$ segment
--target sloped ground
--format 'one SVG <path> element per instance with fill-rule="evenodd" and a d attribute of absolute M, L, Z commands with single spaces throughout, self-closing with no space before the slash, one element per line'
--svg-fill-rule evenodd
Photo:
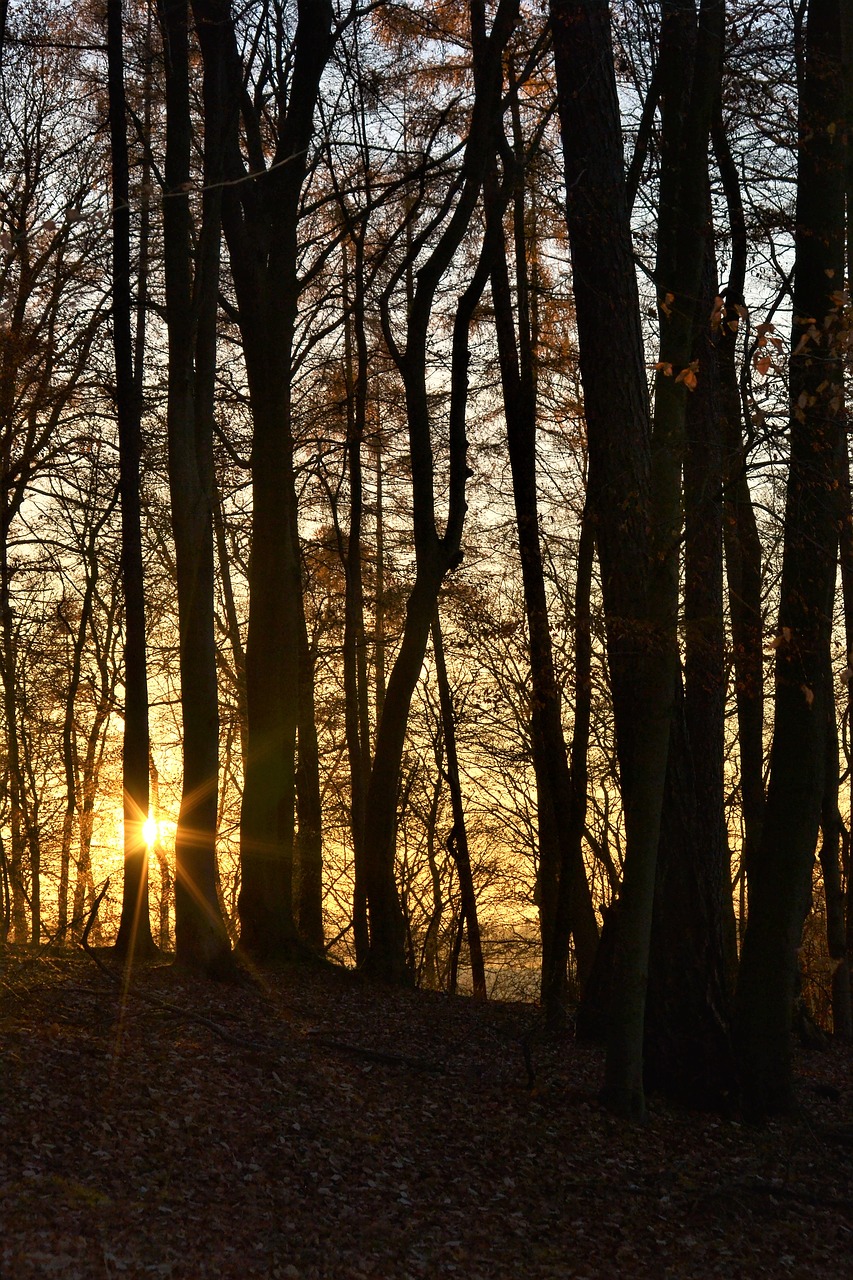
<path fill-rule="evenodd" d="M 459 1277 L 481 1280 L 562 1280 L 569 1277 L 853 1277 L 853 1083 L 850 1052 L 837 1049 L 801 1059 L 800 1116 L 759 1130 L 652 1101 L 647 1125 L 627 1128 L 597 1106 L 601 1052 L 568 1039 L 558 1046 L 531 1039 L 532 1087 L 522 1045 L 536 1018 L 532 1008 L 371 989 L 345 974 L 285 972 L 246 987 L 191 983 L 166 967 L 137 971 L 126 991 L 85 957 L 7 961 L 0 977 L 0 1274 L 3 1279 L 135 1277 L 314 1280 Z"/>

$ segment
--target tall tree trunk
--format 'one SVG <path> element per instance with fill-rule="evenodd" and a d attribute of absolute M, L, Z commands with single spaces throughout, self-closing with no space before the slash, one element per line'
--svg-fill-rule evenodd
<path fill-rule="evenodd" d="M 842 35 L 842 67 L 846 129 L 846 254 L 845 259 L 848 296 L 853 288 L 853 9 L 848 5 L 842 5 L 841 12 Z M 841 527 L 841 567 L 844 607 L 846 644 L 848 657 L 853 650 L 853 504 L 851 504 L 850 467 L 848 433 L 842 433 L 843 498 L 845 502 Z M 848 963 L 853 965 L 853 864 L 850 835 L 842 833 L 842 846 L 847 852 L 845 864 L 846 930 Z M 848 682 L 848 717 L 853 723 L 853 687 Z M 853 769 L 850 773 L 850 799 L 853 807 Z"/>
<path fill-rule="evenodd" d="M 116 381 L 116 404 L 119 434 L 119 492 L 121 508 L 121 561 L 125 629 L 124 662 L 125 706 L 123 753 L 124 834 L 125 867 L 121 917 L 116 943 L 117 953 L 128 958 L 156 954 L 150 923 L 148 885 L 148 854 L 141 828 L 148 817 L 149 791 L 148 763 L 149 745 L 144 570 L 143 565 L 140 488 L 142 406 L 133 364 L 129 177 L 124 76 L 122 0 L 107 0 L 107 45 L 112 184 L 112 323 Z"/>
<path fill-rule="evenodd" d="M 566 169 L 567 202 L 590 454 L 590 498 L 597 525 L 627 838 L 625 870 L 617 928 L 604 1096 L 613 1108 L 627 1115 L 643 1114 L 643 1036 L 647 970 L 658 846 L 677 674 L 678 557 L 684 422 L 704 248 L 704 178 L 711 107 L 719 85 L 723 16 L 720 0 L 704 0 L 698 20 L 693 3 L 665 5 L 662 40 L 676 55 L 665 59 L 669 78 L 665 96 L 657 275 L 661 339 L 652 440 L 649 446 L 646 391 L 608 10 L 601 0 L 552 0 L 551 10 Z M 621 377 L 612 379 L 613 351 L 617 352 Z M 626 495 L 617 512 L 611 508 L 614 492 Z M 625 430 L 613 432 L 612 422 L 625 422 Z M 601 127 L 590 130 L 591 116 Z"/>
<path fill-rule="evenodd" d="M 486 999 L 487 993 L 484 961 L 462 794 L 456 738 L 455 714 L 446 664 L 439 614 L 437 609 L 431 630 L 447 762 L 446 773 L 450 793 L 453 818 L 453 830 L 447 842 L 456 865 L 460 885 L 461 911 L 467 931 L 472 977 L 472 987 L 475 998 Z"/>
<path fill-rule="evenodd" d="M 719 950 L 719 960 L 726 972 L 721 991 L 732 990 L 737 961 L 736 932 L 732 894 L 731 860 L 726 822 L 724 766 L 727 679 L 724 613 L 723 526 L 724 445 L 721 430 L 720 383 L 716 333 L 710 318 L 715 311 L 718 286 L 708 190 L 708 244 L 706 249 L 704 286 L 700 304 L 703 322 L 695 355 L 699 362 L 699 382 L 687 406 L 684 476 L 685 527 L 684 600 L 685 649 L 684 669 L 686 725 L 693 754 L 697 793 L 697 809 L 703 835 L 703 850 L 698 877 L 705 882 Z"/>
<path fill-rule="evenodd" d="M 300 690 L 296 787 L 298 830 L 295 844 L 296 914 L 300 935 L 312 950 L 320 955 L 324 950 L 322 833 L 321 791 L 318 740 L 315 711 L 315 677 L 316 655 L 309 642 L 303 599 L 299 600 L 301 610 L 299 669 Z"/>
<path fill-rule="evenodd" d="M 241 949 L 258 959 L 284 958 L 300 950 L 293 908 L 293 871 L 295 800 L 295 753 L 300 697 L 301 578 L 291 412 L 291 372 L 296 314 L 301 287 L 297 269 L 299 209 L 320 82 L 333 42 L 333 15 L 330 0 L 299 0 L 288 97 L 285 60 L 274 69 L 279 116 L 275 153 L 267 166 L 256 107 L 242 91 L 242 75 L 230 6 L 221 1 L 216 22 L 198 26 L 204 56 L 218 57 L 223 84 L 242 101 L 244 130 L 252 160 L 252 182 L 241 155 L 238 130 L 231 130 L 223 220 L 238 306 L 254 433 L 252 455 L 253 496 L 249 618 L 246 651 L 247 750 L 241 814 L 241 888 L 238 902 Z"/>
<path fill-rule="evenodd" d="M 8 857 L 8 867 L 10 884 L 12 937 L 15 945 L 24 946 L 28 940 L 28 932 L 24 878 L 25 822 L 23 782 L 18 724 L 18 693 L 16 663 L 16 641 L 14 619 L 11 603 L 11 574 L 8 559 L 8 529 L 4 528 L 0 537 L 0 626 L 2 633 L 3 705 L 5 720 L 6 765 L 4 783 L 9 802 L 9 817 L 10 839 Z"/>
<path fill-rule="evenodd" d="M 76 629 L 59 612 L 68 632 L 71 649 L 71 662 L 65 700 L 62 736 L 62 755 L 65 780 L 65 806 L 63 818 L 58 897 L 57 936 L 64 943 L 69 925 L 68 913 L 71 858 L 75 816 L 77 808 L 77 735 L 75 729 L 76 705 L 81 679 L 83 653 L 92 619 L 93 604 L 99 576 L 96 548 L 98 537 L 113 512 L 115 501 L 114 497 L 91 526 L 86 543 L 85 569 L 86 577 Z"/>
<path fill-rule="evenodd" d="M 346 736 L 350 770 L 352 835 L 354 864 L 353 927 L 356 963 L 359 967 L 366 962 L 369 946 L 365 873 L 365 812 L 370 770 L 370 728 L 369 723 L 362 550 L 364 500 L 363 495 L 362 451 L 367 419 L 368 361 L 364 285 L 364 231 L 359 229 L 353 233 L 354 260 L 351 286 L 347 242 L 343 243 L 344 265 L 344 303 L 348 308 L 350 287 L 352 291 L 352 319 L 345 318 L 345 371 L 347 394 L 347 467 L 349 478 L 350 512 L 349 527 L 343 557 L 345 577 L 345 609 L 343 651 Z M 378 499 L 377 522 L 381 526 L 381 491 Z M 377 584 L 377 616 L 381 609 Z M 377 672 L 380 662 L 377 643 Z"/>
<path fill-rule="evenodd" d="M 658 854 L 645 1033 L 645 1083 L 700 1107 L 727 1101 L 735 1091 L 734 1064 L 729 1036 L 730 1000 L 737 960 L 730 864 L 724 809 L 724 740 L 726 681 L 723 606 L 722 519 L 722 460 L 715 339 L 709 324 L 705 324 L 695 350 L 697 385 L 686 406 L 684 469 L 685 547 L 684 581 L 685 665 L 683 697 L 678 675 Z M 717 293 L 713 245 L 709 240 L 699 313 L 710 318 Z"/>
<path fill-rule="evenodd" d="M 214 620 L 213 491 L 213 402 L 216 348 L 216 325 L 224 135 L 229 116 L 237 114 L 220 73 L 220 59 L 205 57 L 203 91 L 205 123 L 203 217 L 194 254 L 193 223 L 189 202 L 192 137 L 190 106 L 188 0 L 160 0 L 166 74 L 166 144 L 163 222 L 169 365 L 167 420 L 172 529 L 174 539 L 178 603 L 181 689 L 183 785 L 176 841 L 175 918 L 176 960 L 187 968 L 210 973 L 224 972 L 231 950 L 216 896 L 216 841 L 219 727 Z M 212 14 L 201 4 L 197 21 L 213 26 Z M 209 40 L 224 38 L 218 29 L 208 31 Z"/>
<path fill-rule="evenodd" d="M 679 539 L 682 521 L 682 469 L 687 465 L 687 499 L 696 502 L 696 470 L 687 439 L 688 420 L 705 429 L 703 465 L 714 464 L 709 454 L 715 432 L 713 352 L 706 345 L 704 371 L 696 353 L 697 338 L 710 311 L 710 290 L 702 281 L 711 251 L 707 154 L 713 104 L 719 95 L 724 27 L 723 0 L 702 0 L 698 14 L 693 0 L 664 0 L 661 30 L 661 162 L 656 271 L 661 350 L 656 377 L 651 459 L 649 609 L 650 637 L 648 695 L 668 708 L 670 722 L 646 744 L 657 788 L 660 779 L 652 760 L 659 744 L 666 743 L 662 820 L 655 873 L 652 961 L 632 957 L 632 985 L 649 963 L 651 1004 L 644 1037 L 647 1065 L 671 1089 L 693 1096 L 715 1091 L 719 1061 L 726 1045 L 722 936 L 722 789 L 715 813 L 713 768 L 722 769 L 721 719 L 717 724 L 711 701 L 720 694 L 722 670 L 714 671 L 698 634 L 688 636 L 688 661 L 693 673 L 692 720 L 681 721 L 677 624 L 679 609 Z M 630 1004 L 629 1026 L 639 1014 L 639 980 L 634 996 L 622 1002 L 617 980 L 615 1013 L 608 1042 L 608 1085 L 620 1110 L 631 1110 L 629 1061 L 633 1072 L 636 1049 L 617 1028 Z M 688 530 L 688 563 L 695 574 L 697 556 L 710 555 L 701 583 L 690 582 L 687 596 L 688 624 L 696 625 L 695 612 L 709 603 L 699 598 L 703 584 L 722 596 L 712 510 L 689 513 L 705 521 L 704 538 L 693 524 Z M 691 728 L 711 736 L 695 748 L 713 760 L 698 794 L 688 735 Z M 620 910 L 644 917 L 648 884 L 639 877 L 635 903 L 627 869 Z M 692 827 L 701 831 L 708 847 L 701 864 L 690 840 L 680 848 L 677 839 Z M 697 687 L 697 668 L 712 686 L 706 699 Z M 690 394 L 708 398 L 708 403 L 688 407 Z"/>
<path fill-rule="evenodd" d="M 750 865 L 760 844 L 764 813 L 764 718 L 762 600 L 762 551 L 747 473 L 748 463 L 737 362 L 737 345 L 741 318 L 745 311 L 744 293 L 747 262 L 747 232 L 737 167 L 731 154 L 723 122 L 721 104 L 718 99 L 712 126 L 713 148 L 725 195 L 732 243 L 732 256 L 716 348 L 719 383 L 719 403 L 724 443 L 724 545 L 733 652 L 737 717 L 742 823 L 741 872 L 748 881 Z"/>
<path fill-rule="evenodd" d="M 845 896 L 842 890 L 840 856 L 843 822 L 839 809 L 839 759 L 837 721 L 834 699 L 828 699 L 826 739 L 826 766 L 825 787 L 821 813 L 821 841 L 819 856 L 824 888 L 827 944 L 831 967 L 831 1006 L 834 1036 L 837 1040 L 849 1042 L 853 1036 L 853 1007 L 851 1003 L 851 978 L 845 915 Z M 831 689 L 831 672 L 826 673 Z"/>
<path fill-rule="evenodd" d="M 457 304 L 453 326 L 450 403 L 448 413 L 449 497 L 444 531 L 440 534 L 436 525 L 435 480 L 427 356 L 433 307 L 438 288 L 469 228 L 495 149 L 495 124 L 502 84 L 502 56 L 517 16 L 519 0 L 500 0 L 490 33 L 486 36 L 484 7 L 474 3 L 470 5 L 475 92 L 463 167 L 464 179 L 460 195 L 430 254 L 419 268 L 409 310 L 405 351 L 396 345 L 385 298 L 382 328 L 405 387 L 413 498 L 413 532 L 417 575 L 407 603 L 402 643 L 390 675 L 378 728 L 365 815 L 366 874 L 370 935 L 367 967 L 379 978 L 399 982 L 407 977 L 404 922 L 395 881 L 395 845 L 400 772 L 411 699 L 419 676 L 442 581 L 460 561 L 468 467 L 466 427 L 470 324 L 489 275 L 492 255 L 498 250 L 500 228 L 489 224 L 477 267 Z"/>
<path fill-rule="evenodd" d="M 853 668 L 853 568 L 853 496 L 851 492 L 849 447 L 847 432 L 841 432 L 839 452 L 839 493 L 840 497 L 839 554 L 847 665 L 846 715 L 848 726 L 853 722 L 853 685 L 849 673 Z M 848 975 L 853 960 L 853 865 L 851 861 L 851 842 L 849 830 L 842 823 L 838 831 L 841 842 L 841 854 L 843 877 L 843 909 L 845 917 L 844 934 Z M 849 795 L 853 799 L 853 770 L 848 759 Z M 837 757 L 838 749 L 836 740 L 835 753 L 837 770 Z M 853 186 L 848 186 L 848 193 L 853 190 Z M 848 194 L 848 210 L 851 208 Z M 836 783 L 836 807 L 838 802 Z M 851 982 L 849 975 L 846 982 Z"/>
<path fill-rule="evenodd" d="M 839 0 L 810 0 L 805 27 L 805 56 L 800 95 L 792 346 L 790 365 L 790 448 L 776 669 L 775 710 L 769 786 L 762 839 L 752 871 L 748 921 L 739 976 L 736 1025 L 744 1107 L 757 1116 L 787 1110 L 794 1104 L 789 1030 L 797 978 L 797 951 L 810 898 L 812 868 L 825 788 L 827 715 L 833 693 L 827 679 L 838 539 L 836 504 L 828 499 L 836 486 L 839 422 L 843 408 L 843 376 L 839 335 L 842 306 L 838 291 L 844 268 L 844 155 L 828 126 L 839 119 L 841 107 L 841 17 Z"/>
<path fill-rule="evenodd" d="M 160 830 L 160 817 L 161 813 L 160 800 L 159 773 L 152 751 L 149 760 L 151 813 L 155 826 L 155 838 L 151 848 L 160 870 L 160 889 L 158 905 L 158 946 L 164 954 L 170 950 L 170 907 L 172 892 L 172 877 Z"/>
<path fill-rule="evenodd" d="M 248 746 L 247 735 L 246 679 L 245 670 L 245 654 L 231 573 L 231 566 L 226 534 L 226 519 L 222 497 L 214 478 L 213 517 L 217 560 L 224 607 L 224 622 L 228 645 L 231 651 L 232 679 L 238 724 L 242 767 L 244 772 Z"/>
<path fill-rule="evenodd" d="M 375 438 L 376 484 L 376 574 L 374 632 L 374 663 L 375 723 L 378 728 L 384 705 L 386 682 L 385 581 L 385 546 L 383 467 L 383 444 L 381 423 L 377 423 Z"/>
<path fill-rule="evenodd" d="M 120 674 L 112 660 L 114 633 L 119 624 L 120 604 L 118 585 L 113 583 L 113 597 L 107 612 L 101 636 L 103 644 L 97 652 L 99 680 L 94 715 L 85 739 L 85 750 L 75 752 L 76 807 L 78 814 L 79 843 L 70 927 L 73 940 L 79 940 L 86 922 L 85 905 L 88 893 L 90 910 L 94 897 L 91 861 L 91 846 L 94 823 L 94 808 L 98 793 L 100 774 L 106 748 L 110 717 L 116 702 L 115 690 Z M 100 926 L 97 919 L 92 929 L 92 939 L 99 942 Z"/>
<path fill-rule="evenodd" d="M 444 907 L 441 883 L 441 876 L 436 853 L 436 838 L 438 813 L 443 784 L 442 755 L 442 739 L 438 733 L 435 748 L 437 772 L 426 822 L 426 851 L 432 889 L 432 906 L 425 934 L 417 981 L 419 986 L 431 990 L 440 990 L 442 986 L 439 968 L 439 945 L 441 924 Z"/>
<path fill-rule="evenodd" d="M 621 126 L 613 64 L 609 8 L 605 0 L 551 0 L 551 17 L 565 168 L 569 233 L 589 454 L 588 506 L 596 537 L 600 565 L 621 785 L 625 804 L 631 868 L 636 865 L 640 815 L 630 797 L 643 794 L 635 763 L 643 706 L 637 672 L 645 657 L 649 541 L 650 421 L 643 346 L 624 169 Z M 623 983 L 639 1005 L 623 1070 L 627 1109 L 642 1111 L 642 1007 L 644 970 L 634 978 L 626 971 Z M 651 903 L 632 927 L 641 958 L 647 953 Z M 649 897 L 653 888 L 654 852 L 649 852 L 650 834 L 646 839 L 645 887 Z M 661 799 L 644 817 L 656 838 Z M 661 706 L 650 709 L 660 737 Z M 618 361 L 620 377 L 612 377 L 613 358 Z M 618 505 L 611 503 L 614 491 L 623 495 Z"/>
<path fill-rule="evenodd" d="M 566 1021 L 569 935 L 574 936 L 580 982 L 582 987 L 591 970 L 598 941 L 598 929 L 579 842 L 574 840 L 574 793 L 562 724 L 561 695 L 555 672 L 539 528 L 536 464 L 536 385 L 528 293 L 523 198 L 516 195 L 515 230 L 517 269 L 518 338 L 515 329 L 505 250 L 495 256 L 491 280 L 503 389 L 503 396 L 527 621 L 532 691 L 531 731 L 540 818 L 538 887 L 542 956 L 542 996 L 548 1024 L 555 1030 Z"/>

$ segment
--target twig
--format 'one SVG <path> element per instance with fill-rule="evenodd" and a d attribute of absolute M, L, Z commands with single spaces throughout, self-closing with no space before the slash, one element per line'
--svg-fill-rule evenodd
<path fill-rule="evenodd" d="M 80 944 L 82 948 L 108 976 L 112 976 L 96 955 L 88 942 L 89 934 L 94 924 L 100 904 L 108 891 L 110 880 L 108 876 L 92 905 L 85 925 Z"/>
<path fill-rule="evenodd" d="M 344 1053 L 370 1061 L 388 1065 L 400 1065 L 415 1070 L 429 1072 L 438 1072 L 444 1063 L 432 1059 L 420 1058 L 362 1047 L 351 1043 L 336 1040 L 308 1031 L 305 1036 L 311 1043 L 332 1051 Z"/>

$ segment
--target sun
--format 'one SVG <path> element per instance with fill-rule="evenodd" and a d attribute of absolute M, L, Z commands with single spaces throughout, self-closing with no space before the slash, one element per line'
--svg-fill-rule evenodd
<path fill-rule="evenodd" d="M 150 813 L 142 827 L 142 834 L 146 844 L 150 850 L 157 842 L 159 833 L 158 828 L 158 824 L 155 818 Z"/>

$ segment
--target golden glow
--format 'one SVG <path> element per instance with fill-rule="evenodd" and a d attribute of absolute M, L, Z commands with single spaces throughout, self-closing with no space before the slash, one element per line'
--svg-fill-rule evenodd
<path fill-rule="evenodd" d="M 143 838 L 149 850 L 157 843 L 159 834 L 158 827 L 158 823 L 150 813 L 148 817 L 143 824 L 142 829 Z"/>

